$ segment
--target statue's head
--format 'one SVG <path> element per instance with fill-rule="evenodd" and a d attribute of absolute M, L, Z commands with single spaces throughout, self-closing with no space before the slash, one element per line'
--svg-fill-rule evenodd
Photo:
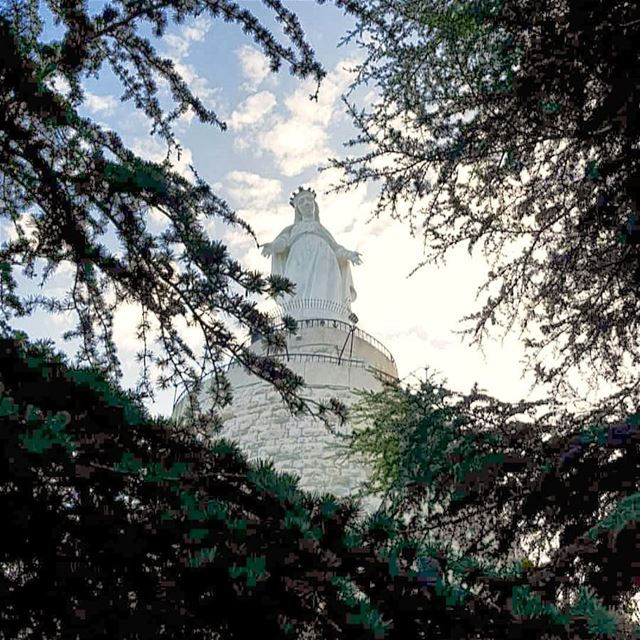
<path fill-rule="evenodd" d="M 290 204 L 295 208 L 295 223 L 304 220 L 314 220 L 319 222 L 319 209 L 315 199 L 316 195 L 314 191 L 301 187 L 299 187 L 298 191 L 294 193 L 290 199 Z"/>

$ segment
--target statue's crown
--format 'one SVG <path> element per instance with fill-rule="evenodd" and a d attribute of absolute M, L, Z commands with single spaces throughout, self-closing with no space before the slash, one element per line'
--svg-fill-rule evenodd
<path fill-rule="evenodd" d="M 290 205 L 295 208 L 296 206 L 296 202 L 303 196 L 312 196 L 315 201 L 316 194 L 313 190 L 305 188 L 301 186 L 298 189 L 298 191 L 293 193 L 289 201 Z"/>

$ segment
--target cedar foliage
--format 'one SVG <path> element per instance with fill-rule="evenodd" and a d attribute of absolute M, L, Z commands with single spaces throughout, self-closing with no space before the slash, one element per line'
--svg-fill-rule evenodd
<path fill-rule="evenodd" d="M 298 522 L 285 520 L 300 507 L 301 496 L 293 480 L 277 476 L 267 467 L 250 470 L 238 449 L 223 440 L 200 445 L 190 433 L 179 432 L 167 421 L 151 420 L 140 405 L 106 382 L 97 370 L 67 368 L 61 358 L 17 340 L 1 340 L 0 371 L 2 442 L 2 510 L 8 524 L 0 551 L 2 559 L 2 597 L 0 633 L 3 638 L 114 638 L 191 637 L 196 638 L 247 637 L 257 623 L 267 637 L 275 637 L 292 622 L 320 620 L 311 597 L 314 588 L 324 587 L 329 600 L 337 594 L 328 577 L 319 574 L 314 587 L 312 569 L 329 561 L 314 539 L 303 536 Z M 321 519 L 325 535 L 330 540 L 354 509 L 328 500 L 316 502 L 329 514 Z M 334 616 L 341 611 L 339 602 L 332 602 Z"/>
<path fill-rule="evenodd" d="M 60 358 L 16 340 L 3 340 L 0 367 L 3 453 L 2 506 L 9 533 L 2 545 L 3 586 L 2 637 L 148 638 L 153 637 L 243 637 L 259 628 L 266 637 L 276 637 L 291 624 L 314 623 L 325 637 L 369 637 L 347 623 L 349 608 L 338 595 L 342 587 L 332 578 L 354 579 L 364 587 L 364 576 L 356 578 L 358 567 L 369 566 L 367 573 L 387 574 L 385 562 L 367 553 L 367 545 L 348 547 L 343 540 L 346 524 L 354 517 L 354 505 L 327 496 L 312 498 L 297 490 L 293 479 L 275 474 L 268 466 L 249 467 L 237 449 L 222 439 L 206 445 L 160 421 L 150 421 L 140 406 L 105 382 L 95 369 L 68 369 Z"/>
<path fill-rule="evenodd" d="M 550 566 L 482 564 L 418 535 L 401 521 L 381 512 L 360 520 L 356 502 L 298 491 L 294 477 L 275 473 L 269 464 L 249 465 L 233 444 L 221 439 L 202 442 L 168 422 L 150 419 L 138 401 L 108 383 L 97 369 L 73 369 L 48 346 L 28 344 L 22 335 L 0 340 L 0 504 L 6 525 L 0 552 L 0 638 L 245 638 L 259 630 L 264 637 L 371 638 L 539 638 L 543 634 L 560 639 L 604 634 L 619 638 L 633 637 L 624 617 L 606 608 L 603 599 L 613 590 L 623 591 L 638 571 L 633 559 L 637 495 L 629 487 L 626 501 L 592 528 L 589 545 L 565 548 Z M 617 473 L 617 481 L 633 476 L 638 453 L 638 420 L 627 425 L 624 438 L 584 444 L 567 471 L 557 469 L 543 477 L 539 498 L 549 504 L 554 495 L 559 514 L 591 515 L 576 499 L 582 492 L 580 481 L 571 482 L 573 468 L 582 476 L 594 468 Z M 582 589 L 572 602 L 559 606 L 550 590 L 575 556 L 598 577 L 588 580 L 595 590 Z M 623 453 L 623 463 L 609 468 L 597 460 L 599 449 L 612 446 Z M 466 479 L 466 501 L 483 503 L 487 488 L 472 477 Z M 532 515 L 538 505 L 536 493 L 531 493 Z"/>
<path fill-rule="evenodd" d="M 106 294 L 112 289 L 116 301 L 135 301 L 143 307 L 142 390 L 150 394 L 147 368 L 154 357 L 147 347 L 150 315 L 159 322 L 165 385 L 177 379 L 194 387 L 205 372 L 192 369 L 195 358 L 172 326 L 174 318 L 187 316 L 205 336 L 205 360 L 218 384 L 214 407 L 224 404 L 229 395 L 220 364 L 230 354 L 276 385 L 292 408 L 300 409 L 299 380 L 270 359 L 259 358 L 236 342 L 220 311 L 278 346 L 284 338 L 243 294 L 286 291 L 288 283 L 247 271 L 205 234 L 199 216 L 216 217 L 249 230 L 203 181 L 188 182 L 171 171 L 170 165 L 140 161 L 117 136 L 76 113 L 83 98 L 81 79 L 109 65 L 124 87 L 124 95 L 146 114 L 171 150 L 177 150 L 170 123 L 190 108 L 201 121 L 223 127 L 141 32 L 147 26 L 159 38 L 171 22 L 208 14 L 238 24 L 262 47 L 275 70 L 285 61 L 296 76 L 321 78 L 324 73 L 305 41 L 295 15 L 277 0 L 264 0 L 282 26 L 289 44 L 279 43 L 250 12 L 227 0 L 121 0 L 108 3 L 92 14 L 81 0 L 45 2 L 64 34 L 54 42 L 43 43 L 39 1 L 14 0 L 0 4 L 0 178 L 2 182 L 0 216 L 10 221 L 18 237 L 0 247 L 0 324 L 9 337 L 12 319 L 43 308 L 51 312 L 74 310 L 80 322 L 69 336 L 81 338 L 80 369 L 70 366 L 48 346 L 36 348 L 14 335 L 0 341 L 0 502 L 8 525 L 0 553 L 0 633 L 7 638 L 245 638 L 259 630 L 265 637 L 302 636 L 303 629 L 323 638 L 459 638 L 627 635 L 623 622 L 604 607 L 635 580 L 635 564 L 616 555 L 616 545 L 631 553 L 636 506 L 633 480 L 605 518 L 592 519 L 593 504 L 577 509 L 582 490 L 571 468 L 602 469 L 628 483 L 629 465 L 606 466 L 602 444 L 579 440 L 572 446 L 570 471 L 542 476 L 541 497 L 558 505 L 557 518 L 591 516 L 591 547 L 574 549 L 598 593 L 583 591 L 570 603 L 557 603 L 547 568 L 486 566 L 416 536 L 402 521 L 382 512 L 359 522 L 352 502 L 301 493 L 292 478 L 274 473 L 268 465 L 249 466 L 230 442 L 194 440 L 193 429 L 182 432 L 172 423 L 150 419 L 135 398 L 113 386 L 119 368 L 110 329 L 115 306 Z M 20 295 L 14 274 L 17 269 L 32 278 L 44 260 L 44 280 L 64 261 L 74 266 L 75 284 L 64 298 Z M 168 218 L 169 228 L 160 238 L 147 233 L 145 218 L 152 206 Z M 637 457 L 637 422 L 616 445 L 628 463 Z M 176 108 L 164 114 L 157 97 L 157 79 L 167 80 Z M 464 486 L 467 501 L 484 500 L 489 490 L 473 475 Z M 103 239 L 111 231 L 121 244 L 117 253 Z M 24 232 L 28 214 L 36 223 L 33 239 Z M 498 463 L 495 476 L 514 477 Z M 534 491 L 528 507 L 534 516 L 537 508 Z M 554 441 L 562 452 L 571 443 Z M 64 79 L 68 93 L 56 88 Z M 354 11 L 358 3 L 341 3 Z"/>
<path fill-rule="evenodd" d="M 548 604 L 561 609 L 580 601 L 586 590 L 605 607 L 615 607 L 624 618 L 637 609 L 633 602 L 640 584 L 638 524 L 640 416 L 637 412 L 621 420 L 603 420 L 594 415 L 577 416 L 549 408 L 544 402 L 504 403 L 475 389 L 467 395 L 452 392 L 430 375 L 412 389 L 388 382 L 380 392 L 364 392 L 355 417 L 366 422 L 355 428 L 348 441 L 351 454 L 364 457 L 373 468 L 369 491 L 384 495 L 383 512 L 406 523 L 405 533 L 449 550 L 471 571 L 507 570 L 516 566 L 526 570 L 526 584 Z M 476 591 L 492 601 L 491 589 Z"/>
<path fill-rule="evenodd" d="M 404 515 L 414 533 L 455 543 L 471 563 L 493 561 L 503 566 L 508 558 L 523 558 L 545 604 L 580 602 L 587 588 L 606 605 L 628 608 L 638 588 L 637 491 L 637 427 L 640 360 L 638 288 L 640 261 L 638 226 L 638 124 L 640 12 L 636 2 L 493 0 L 372 0 L 342 4 L 357 21 L 347 39 L 357 42 L 365 54 L 352 88 L 378 93 L 373 103 L 359 105 L 356 92 L 346 98 L 358 134 L 348 142 L 349 157 L 332 162 L 346 172 L 341 189 L 372 182 L 381 187 L 376 215 L 387 214 L 408 221 L 411 231 L 424 237 L 425 264 L 441 261 L 458 245 L 481 249 L 492 267 L 480 292 L 482 308 L 469 316 L 466 331 L 480 343 L 496 329 L 521 328 L 528 361 L 538 383 L 549 383 L 552 396 L 548 403 L 503 403 L 479 393 L 456 394 L 429 379 L 413 390 L 392 385 L 365 397 L 361 410 L 371 425 L 354 434 L 350 449 L 374 462 L 373 489 L 385 491 L 389 513 Z M 596 390 L 611 383 L 617 390 L 580 415 L 574 405 L 580 398 L 567 375 L 575 371 Z"/>
<path fill-rule="evenodd" d="M 147 32 L 160 39 L 170 24 L 209 16 L 239 25 L 261 48 L 275 72 L 285 63 L 298 78 L 313 77 L 320 81 L 325 73 L 307 44 L 296 16 L 278 0 L 264 2 L 283 29 L 285 42 L 278 41 L 249 10 L 227 0 L 117 0 L 92 12 L 83 0 L 49 1 L 14 0 L 0 4 L 0 214 L 6 230 L 13 227 L 15 238 L 0 245 L 0 326 L 9 329 L 12 318 L 26 316 L 41 308 L 51 313 L 72 311 L 78 323 L 64 338 L 80 340 L 77 361 L 99 367 L 116 381 L 121 373 L 112 334 L 113 314 L 121 303 L 137 303 L 143 314 L 136 332 L 141 342 L 139 392 L 152 398 L 151 365 L 159 367 L 161 388 L 171 385 L 197 392 L 205 375 L 218 383 L 210 386 L 216 408 L 229 401 L 230 391 L 221 365 L 233 356 L 276 387 L 293 410 L 304 409 L 298 394 L 302 381 L 276 360 L 258 357 L 233 335 L 234 326 L 264 337 L 272 345 L 282 345 L 284 338 L 267 316 L 257 310 L 253 296 L 290 291 L 291 284 L 284 279 L 247 270 L 234 259 L 219 240 L 209 238 L 203 225 L 208 220 L 220 220 L 253 235 L 252 230 L 197 176 L 192 183 L 173 171 L 170 162 L 156 163 L 141 160 L 124 145 L 118 135 L 77 114 L 84 98 L 82 80 L 109 68 L 122 85 L 123 96 L 149 119 L 152 131 L 167 143 L 167 158 L 180 152 L 171 124 L 189 110 L 201 121 L 225 129 L 215 112 L 205 107 L 179 74 L 172 61 L 159 56 Z M 18 271 L 32 280 L 41 271 L 42 286 L 60 265 L 72 265 L 74 281 L 64 296 L 24 294 L 14 278 Z M 204 345 L 202 353 L 194 353 L 174 325 L 178 317 L 200 330 Z M 43 4 L 61 30 L 60 38 L 46 42 L 44 37 Z M 159 236 L 148 231 L 148 216 L 152 209 L 166 219 L 167 227 Z M 161 81 L 169 87 L 174 108 L 168 113 L 162 110 L 158 88 Z M 151 324 L 156 324 L 158 352 L 152 342 Z M 197 413 L 196 392 L 190 397 L 193 412 Z M 34 225 L 32 238 L 27 232 L 28 221 Z"/>
<path fill-rule="evenodd" d="M 408 221 L 413 232 L 424 237 L 424 264 L 441 261 L 458 245 L 481 249 L 492 267 L 480 292 L 480 310 L 466 317 L 465 332 L 479 342 L 496 331 L 522 327 L 527 353 L 527 363 L 539 382 L 554 384 L 554 392 L 575 397 L 566 373 L 577 370 L 597 388 L 604 382 L 617 384 L 621 393 L 612 402 L 627 400 L 626 411 L 635 411 L 638 394 L 640 355 L 640 238 L 638 189 L 640 184 L 638 102 L 640 94 L 640 8 L 637 2 L 618 0 L 371 0 L 345 3 L 357 23 L 349 36 L 365 53 L 352 88 L 365 87 L 379 97 L 370 104 L 360 104 L 354 93 L 347 101 L 358 134 L 348 142 L 349 156 L 333 163 L 346 171 L 343 188 L 371 182 L 381 187 L 377 211 Z"/>

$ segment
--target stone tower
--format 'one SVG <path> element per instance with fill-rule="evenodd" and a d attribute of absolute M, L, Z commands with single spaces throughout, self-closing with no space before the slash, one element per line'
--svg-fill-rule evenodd
<path fill-rule="evenodd" d="M 282 230 L 273 242 L 264 245 L 262 253 L 272 257 L 272 273 L 285 276 L 296 284 L 295 294 L 280 299 L 280 314 L 292 316 L 298 321 L 298 333 L 289 338 L 286 351 L 272 356 L 285 360 L 287 367 L 304 378 L 306 385 L 303 396 L 320 402 L 335 397 L 349 407 L 357 399 L 354 391 L 358 389 L 376 390 L 381 387 L 381 379 L 397 377 L 397 369 L 392 355 L 380 342 L 357 326 L 358 319 L 350 309 L 356 295 L 351 274 L 351 264 L 360 264 L 360 255 L 339 245 L 319 220 L 319 212 L 314 192 L 300 188 L 290 201 L 295 210 L 294 223 Z M 234 391 L 234 401 L 224 417 L 223 436 L 235 441 L 250 459 L 271 459 L 277 470 L 299 475 L 301 489 L 332 493 L 338 496 L 353 494 L 367 477 L 367 469 L 342 456 L 339 438 L 331 434 L 323 422 L 308 416 L 294 418 L 284 405 L 277 392 L 269 385 L 246 371 L 240 364 L 231 362 L 227 375 Z M 258 337 L 250 347 L 259 353 L 267 353 Z M 186 405 L 183 399 L 174 407 L 174 416 L 179 417 Z M 362 504 L 368 511 L 376 507 L 377 501 L 369 499 Z"/>

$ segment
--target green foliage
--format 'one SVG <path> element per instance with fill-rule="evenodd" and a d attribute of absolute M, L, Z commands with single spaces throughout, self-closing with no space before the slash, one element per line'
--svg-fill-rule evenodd
<path fill-rule="evenodd" d="M 486 27 L 485 17 L 478 9 L 480 4 L 485 8 L 490 3 L 477 3 L 473 5 L 462 3 L 456 4 L 433 10 L 429 8 L 417 14 L 417 22 L 421 24 L 434 32 L 436 38 L 456 42 L 469 37 L 478 36 Z"/>
<path fill-rule="evenodd" d="M 204 565 L 209 563 L 213 563 L 216 557 L 216 547 L 211 548 L 203 548 L 198 550 L 193 556 L 190 561 L 190 567 L 197 568 Z"/>
<path fill-rule="evenodd" d="M 226 523 L 228 529 L 235 534 L 241 537 L 247 532 L 247 520 L 240 518 L 227 518 Z"/>
<path fill-rule="evenodd" d="M 19 413 L 19 408 L 17 404 L 15 404 L 11 398 L 6 396 L 1 398 L 0 405 L 0 417 L 15 416 Z"/>
<path fill-rule="evenodd" d="M 340 597 L 350 606 L 357 606 L 357 605 L 361 599 L 361 595 L 351 581 L 343 577 L 337 576 L 332 577 L 332 584 L 339 588 Z"/>
<path fill-rule="evenodd" d="M 369 535 L 374 535 L 379 538 L 380 534 L 386 538 L 392 539 L 397 536 L 399 529 L 399 523 L 388 514 L 383 512 L 378 511 L 364 518 L 361 526 L 363 530 L 366 530 Z"/>
<path fill-rule="evenodd" d="M 121 460 L 119 464 L 115 468 L 114 466 L 114 471 L 125 473 L 135 473 L 142 469 L 143 465 L 142 461 L 138 459 L 130 452 L 124 452 Z"/>
<path fill-rule="evenodd" d="M 66 633 L 71 627 L 79 638 L 95 638 L 96 628 L 105 628 L 116 610 L 120 620 L 132 615 L 130 600 L 134 593 L 142 615 L 145 638 L 171 631 L 206 637 L 223 629 L 228 636 L 242 638 L 257 624 L 268 637 L 278 637 L 285 622 L 297 628 L 310 624 L 329 638 L 354 638 L 379 629 L 377 612 L 366 602 L 346 609 L 331 578 L 340 573 L 346 583 L 356 584 L 341 540 L 347 505 L 328 495 L 313 498 L 305 494 L 266 467 L 240 469 L 229 442 L 201 444 L 190 438 L 182 438 L 171 424 L 127 422 L 127 412 L 111 402 L 121 391 L 87 384 L 47 359 L 38 361 L 37 351 L 5 341 L 0 344 L 1 448 L 7 459 L 0 469 L 3 491 L 0 500 L 8 525 L 2 578 L 14 581 L 2 627 L 17 638 L 27 626 L 41 637 L 58 637 L 51 624 Z M 34 457 L 20 442 L 26 426 L 39 426 L 48 415 L 51 431 L 67 431 L 77 444 L 74 459 L 58 447 L 48 447 Z M 94 603 L 79 627 L 76 612 L 86 599 Z M 114 630 L 111 637 L 126 639 L 134 637 L 125 626 Z M 367 551 L 367 561 L 380 565 L 372 549 Z M 82 581 L 67 567 L 82 567 Z M 73 397 L 66 414 L 58 408 Z M 19 599 L 35 590 L 39 598 Z M 302 506 L 313 505 L 313 518 Z M 317 609 L 317 597 L 323 605 L 324 615 Z M 70 560 L 64 565 L 58 559 L 61 555 Z"/>
<path fill-rule="evenodd" d="M 544 616 L 552 620 L 554 624 L 564 625 L 569 622 L 569 617 L 561 613 L 554 605 L 542 602 L 540 596 L 532 592 L 528 586 L 518 586 L 512 588 L 512 610 L 515 615 L 525 618 L 534 618 Z"/>
<path fill-rule="evenodd" d="M 305 539 L 311 539 L 320 540 L 322 536 L 322 533 L 320 529 L 312 526 L 310 515 L 308 511 L 297 505 L 293 510 L 288 510 L 285 512 L 284 523 L 285 528 L 293 528 L 302 533 Z"/>
<path fill-rule="evenodd" d="M 357 531 L 347 530 L 343 535 L 342 541 L 345 547 L 349 549 L 357 549 L 361 547 L 363 543 L 363 538 L 362 533 Z"/>
<path fill-rule="evenodd" d="M 383 511 L 357 522 L 350 519 L 354 501 L 343 502 L 330 495 L 308 496 L 297 488 L 295 478 L 274 473 L 272 465 L 240 466 L 230 442 L 200 444 L 156 423 L 128 424 L 117 390 L 72 379 L 64 368 L 23 347 L 13 350 L 4 346 L 0 366 L 3 448 L 13 461 L 3 467 L 5 491 L 0 496 L 5 513 L 19 530 L 26 508 L 33 519 L 42 512 L 48 524 L 31 527 L 29 536 L 44 532 L 40 540 L 20 535 L 7 547 L 15 557 L 31 558 L 44 545 L 40 562 L 47 566 L 52 531 L 64 537 L 52 542 L 85 566 L 89 576 L 78 584 L 67 574 L 48 570 L 52 585 L 36 606 L 29 604 L 28 624 L 56 619 L 65 629 L 73 612 L 66 603 L 90 594 L 99 601 L 103 595 L 106 566 L 117 582 L 108 586 L 109 595 L 135 590 L 152 613 L 153 629 L 174 620 L 185 626 L 203 614 L 201 598 L 213 599 L 203 622 L 208 629 L 233 627 L 242 638 L 248 624 L 247 607 L 256 613 L 252 618 L 279 634 L 285 624 L 314 623 L 329 638 L 389 637 L 413 637 L 424 626 L 440 630 L 435 637 L 448 638 L 451 617 L 459 620 L 468 611 L 492 612 L 481 620 L 495 620 L 515 632 L 520 619 L 537 620 L 542 629 L 566 629 L 575 619 L 586 618 L 590 634 L 618 633 L 615 616 L 603 607 L 599 592 L 576 599 L 574 610 L 558 613 L 552 599 L 539 597 L 527 580 L 539 569 L 531 562 L 502 563 L 454 549 L 454 535 L 443 528 L 440 542 L 419 534 L 399 518 Z M 450 415 L 465 411 L 460 441 L 446 437 L 448 451 L 481 461 L 491 453 L 486 446 L 504 447 L 504 441 L 473 427 L 475 418 L 497 417 L 492 412 L 474 413 L 474 400 L 469 400 Z M 50 446 L 33 457 L 19 441 L 26 427 L 40 425 L 50 415 L 52 429 L 67 432 L 76 443 L 75 464 L 64 449 Z M 625 430 L 612 430 L 606 444 L 632 451 L 638 421 L 631 415 Z M 450 397 L 426 385 L 422 406 L 414 391 L 406 394 L 416 426 L 420 405 L 433 413 L 434 397 Z M 590 452 L 605 449 L 600 438 L 584 437 L 590 431 L 582 427 L 573 438 Z M 17 469 L 23 478 L 26 468 L 40 489 L 21 484 L 8 474 Z M 504 607 L 497 615 L 494 601 L 511 597 L 516 618 Z M 68 397 L 76 398 L 64 421 L 56 418 Z M 132 567 L 141 567 L 145 589 L 141 589 Z M 479 499 L 481 517 L 488 517 L 490 504 Z M 474 484 L 472 466 L 464 468 L 465 481 Z M 99 423 L 100 439 L 85 437 Z M 465 637 L 475 637 L 477 626 L 467 628 Z M 285 613 L 286 622 L 272 617 L 274 611 Z M 101 542 L 84 546 L 78 541 L 95 539 Z M 73 520 L 76 508 L 85 516 L 79 521 Z M 399 610 L 398 600 L 414 603 Z M 166 584 L 175 584 L 175 591 L 166 592 Z M 50 384 L 56 393 L 41 392 Z M 225 594 L 243 593 L 237 600 Z M 265 610 L 264 597 L 273 602 Z M 430 430 L 416 432 L 429 438 Z M 97 623 L 97 608 L 90 619 Z"/>
<path fill-rule="evenodd" d="M 75 369 L 67 371 L 67 374 L 71 380 L 77 383 L 80 387 L 85 385 L 94 391 L 98 392 L 107 405 L 113 407 L 122 408 L 126 416 L 127 421 L 133 424 L 140 424 L 146 419 L 148 419 L 148 414 L 140 404 L 132 401 L 131 396 L 125 393 L 120 390 L 116 390 L 109 382 L 101 371 L 94 369 Z"/>
<path fill-rule="evenodd" d="M 605 516 L 597 525 L 591 528 L 588 532 L 589 538 L 594 539 L 598 538 L 603 532 L 609 531 L 612 533 L 617 533 L 621 531 L 630 524 L 636 523 L 640 522 L 640 493 L 634 493 L 627 496 L 618 502 L 610 513 Z"/>
<path fill-rule="evenodd" d="M 132 162 L 124 164 L 109 162 L 106 163 L 104 173 L 114 191 L 121 191 L 127 193 L 139 193 L 143 191 L 147 191 L 156 195 L 161 196 L 167 194 L 167 185 L 164 179 L 163 172 L 158 169 L 154 164 L 145 162 L 136 157 Z"/>
<path fill-rule="evenodd" d="M 264 556 L 248 556 L 245 566 L 233 566 L 228 569 L 230 575 L 234 580 L 241 576 L 245 576 L 247 586 L 252 587 L 256 586 L 258 579 L 266 575 L 266 562 Z"/>
<path fill-rule="evenodd" d="M 433 376 L 427 376 L 416 389 L 403 388 L 398 385 L 386 385 L 381 391 L 362 394 L 360 403 L 354 408 L 354 417 L 362 424 L 356 427 L 350 437 L 349 448 L 353 455 L 365 457 L 372 466 L 370 489 L 376 492 L 402 493 L 407 485 L 418 483 L 426 488 L 440 486 L 444 479 L 451 478 L 449 499 L 464 497 L 456 488 L 469 476 L 481 472 L 489 465 L 499 464 L 504 461 L 504 454 L 494 449 L 500 445 L 499 435 L 493 432 L 481 432 L 468 427 L 469 419 L 461 407 L 462 398 L 435 382 Z"/>
<path fill-rule="evenodd" d="M 156 483 L 179 480 L 180 476 L 189 472 L 189 465 L 184 462 L 177 462 L 172 464 L 170 468 L 166 469 L 162 463 L 152 463 L 145 468 L 144 481 Z"/>
<path fill-rule="evenodd" d="M 285 27 L 282 39 L 273 35 L 249 8 L 241 8 L 229 0 L 142 0 L 134 3 L 117 0 L 97 8 L 75 0 L 68 3 L 14 0 L 0 4 L 1 79 L 0 129 L 3 145 L 0 222 L 15 233 L 0 241 L 0 330 L 11 330 L 15 319 L 42 310 L 48 313 L 74 312 L 77 323 L 63 338 L 80 340 L 76 359 L 87 371 L 74 374 L 93 386 L 103 383 L 91 369 L 111 382 L 119 380 L 121 369 L 113 334 L 113 316 L 122 303 L 136 304 L 142 312 L 135 334 L 140 341 L 138 394 L 152 400 L 151 365 L 159 367 L 159 387 L 176 386 L 187 392 L 208 376 L 219 382 L 209 418 L 231 398 L 224 367 L 225 354 L 234 353 L 264 379 L 272 383 L 292 409 L 300 409 L 299 390 L 303 382 L 279 361 L 254 355 L 236 340 L 233 325 L 264 336 L 272 343 L 282 342 L 282 333 L 269 316 L 257 310 L 255 297 L 277 295 L 292 284 L 284 279 L 272 279 L 243 268 L 217 238 L 210 238 L 206 228 L 213 219 L 238 228 L 255 241 L 253 231 L 196 174 L 191 182 L 174 171 L 171 159 L 181 152 L 172 128 L 178 118 L 189 110 L 202 123 L 227 128 L 214 111 L 206 107 L 170 61 L 158 55 L 155 44 L 173 23 L 219 18 L 240 25 L 268 59 L 273 72 L 285 63 L 297 78 L 313 78 L 319 83 L 325 73 L 306 41 L 296 16 L 278 0 L 265 2 L 266 11 Z M 109 71 L 123 87 L 122 101 L 129 101 L 151 122 L 151 132 L 167 144 L 167 161 L 160 163 L 146 162 L 129 150 L 117 134 L 78 114 L 86 97 L 81 84 L 87 76 L 98 76 Z M 201 331 L 204 352 L 195 354 L 174 326 L 179 318 Z M 69 288 L 57 296 L 43 287 L 58 267 L 72 266 Z M 29 295 L 15 278 L 19 268 L 29 280 L 41 275 L 42 294 Z M 165 229 L 160 235 L 150 232 L 148 215 L 151 208 L 166 217 Z M 190 393 L 185 401 L 196 418 L 203 412 Z M 57 25 L 54 38 L 44 36 L 44 19 Z M 170 92 L 169 102 L 160 99 L 159 84 L 164 84 Z M 27 233 L 27 225 L 32 224 L 34 243 Z"/>
<path fill-rule="evenodd" d="M 353 451 L 367 459 L 377 458 L 382 461 L 372 469 L 368 482 L 372 490 L 383 491 L 395 485 L 399 479 L 400 447 L 399 436 L 392 428 L 389 422 L 381 420 L 380 425 L 386 425 L 378 430 L 368 426 L 363 428 L 355 429 L 352 433 L 350 445 Z M 390 411 L 389 416 L 392 420 L 396 419 L 391 406 L 389 406 Z M 369 397 L 372 401 L 374 396 Z"/>
<path fill-rule="evenodd" d="M 546 101 L 541 103 L 541 109 L 543 113 L 548 114 L 555 114 L 560 111 L 562 107 L 558 102 L 554 101 Z"/>
<path fill-rule="evenodd" d="M 42 418 L 42 413 L 30 404 L 27 410 L 26 422 L 29 424 L 40 424 L 44 422 L 43 426 L 29 431 L 29 433 L 21 436 L 21 441 L 28 450 L 35 453 L 41 453 L 50 447 L 58 445 L 62 446 L 70 453 L 75 450 L 75 444 L 70 434 L 66 433 L 65 429 L 69 423 L 70 417 L 67 412 L 60 412 Z"/>
<path fill-rule="evenodd" d="M 209 517 L 219 520 L 226 520 L 228 511 L 228 505 L 222 501 L 216 500 L 210 500 L 207 504 L 206 510 Z"/>
<path fill-rule="evenodd" d="M 299 504 L 304 496 L 303 492 L 297 487 L 299 479 L 291 474 L 276 472 L 272 461 L 258 461 L 255 467 L 248 472 L 248 480 L 253 483 L 257 489 L 277 498 L 284 503 Z"/>
<path fill-rule="evenodd" d="M 237 464 L 242 464 L 246 463 L 246 455 L 239 449 L 238 445 L 225 438 L 217 438 L 211 446 L 210 451 L 219 458 L 224 459 Z"/>
<path fill-rule="evenodd" d="M 578 600 L 571 608 L 571 615 L 577 617 L 582 617 L 586 618 L 589 632 L 595 635 L 614 636 L 618 630 L 618 623 L 614 614 L 605 608 L 596 596 L 587 587 L 580 590 Z"/>
<path fill-rule="evenodd" d="M 349 613 L 347 619 L 349 624 L 358 625 L 373 632 L 375 638 L 384 638 L 390 623 L 382 620 L 380 612 L 367 601 L 361 601 L 357 603 L 358 613 Z"/>
<path fill-rule="evenodd" d="M 479 308 L 465 317 L 461 331 L 477 344 L 518 327 L 524 331 L 525 365 L 537 383 L 550 383 L 554 398 L 576 399 L 569 372 L 575 372 L 599 393 L 608 382 L 620 388 L 601 409 L 635 411 L 640 360 L 640 300 L 636 293 L 640 279 L 640 235 L 638 190 L 640 125 L 634 111 L 640 91 L 640 61 L 631 54 L 640 35 L 639 5 L 619 0 L 453 0 L 372 0 L 342 3 L 356 22 L 347 39 L 363 51 L 348 98 L 356 135 L 345 143 L 351 154 L 331 163 L 344 172 L 339 188 L 351 188 L 372 182 L 379 186 L 376 213 L 404 220 L 423 235 L 425 254 L 416 268 L 442 262 L 462 245 L 471 253 L 479 248 L 490 267 L 479 291 Z M 359 104 L 363 87 L 381 97 L 375 103 Z M 392 440 L 388 440 L 390 460 L 394 455 Z"/>
<path fill-rule="evenodd" d="M 464 605 L 467 595 L 467 591 L 459 586 L 455 585 L 451 585 L 438 580 L 435 587 L 435 593 L 439 596 L 443 597 L 447 606 L 454 607 L 458 607 Z"/>
<path fill-rule="evenodd" d="M 347 623 L 350 625 L 356 625 L 361 626 L 372 631 L 375 638 L 382 638 L 386 637 L 390 623 L 383 621 L 381 614 L 362 593 L 357 588 L 353 583 L 344 578 L 338 577 L 334 577 L 332 582 L 338 589 L 339 596 L 349 608 L 357 610 L 347 612 Z"/>
<path fill-rule="evenodd" d="M 338 504 L 336 498 L 332 495 L 327 496 L 323 496 L 321 500 L 321 512 L 323 517 L 327 518 L 332 516 L 336 512 L 338 508 Z"/>
<path fill-rule="evenodd" d="M 637 546 L 633 533 L 639 519 L 637 486 L 640 455 L 640 431 L 637 411 L 621 421 L 603 420 L 601 415 L 589 414 L 578 419 L 568 413 L 549 411 L 547 403 L 503 403 L 476 390 L 467 395 L 451 392 L 429 377 L 414 386 L 388 385 L 379 392 L 363 394 L 356 414 L 363 419 L 349 442 L 353 456 L 366 456 L 378 478 L 389 477 L 391 482 L 372 487 L 385 493 L 382 511 L 367 520 L 358 542 L 377 540 L 386 547 L 379 552 L 391 577 L 412 576 L 420 583 L 429 585 L 450 606 L 463 605 L 472 597 L 490 598 L 491 585 L 498 585 L 505 599 L 512 602 L 514 615 L 536 624 L 568 629 L 583 614 L 566 608 L 567 598 L 581 601 L 580 589 L 587 583 L 593 590 L 598 602 L 617 606 L 616 614 L 595 608 L 588 632 L 618 634 L 620 629 L 610 624 L 624 602 L 638 591 L 635 575 L 624 558 Z M 396 457 L 386 455 L 390 442 Z M 574 568 L 570 577 L 565 576 L 570 563 Z"/>
<path fill-rule="evenodd" d="M 592 179 L 596 179 L 600 176 L 599 172 L 598 163 L 594 160 L 589 160 L 586 167 L 585 172 L 588 177 Z"/>
<path fill-rule="evenodd" d="M 209 530 L 205 528 L 194 528 L 189 531 L 189 537 L 190 539 L 198 542 L 205 538 L 209 532 Z"/>

